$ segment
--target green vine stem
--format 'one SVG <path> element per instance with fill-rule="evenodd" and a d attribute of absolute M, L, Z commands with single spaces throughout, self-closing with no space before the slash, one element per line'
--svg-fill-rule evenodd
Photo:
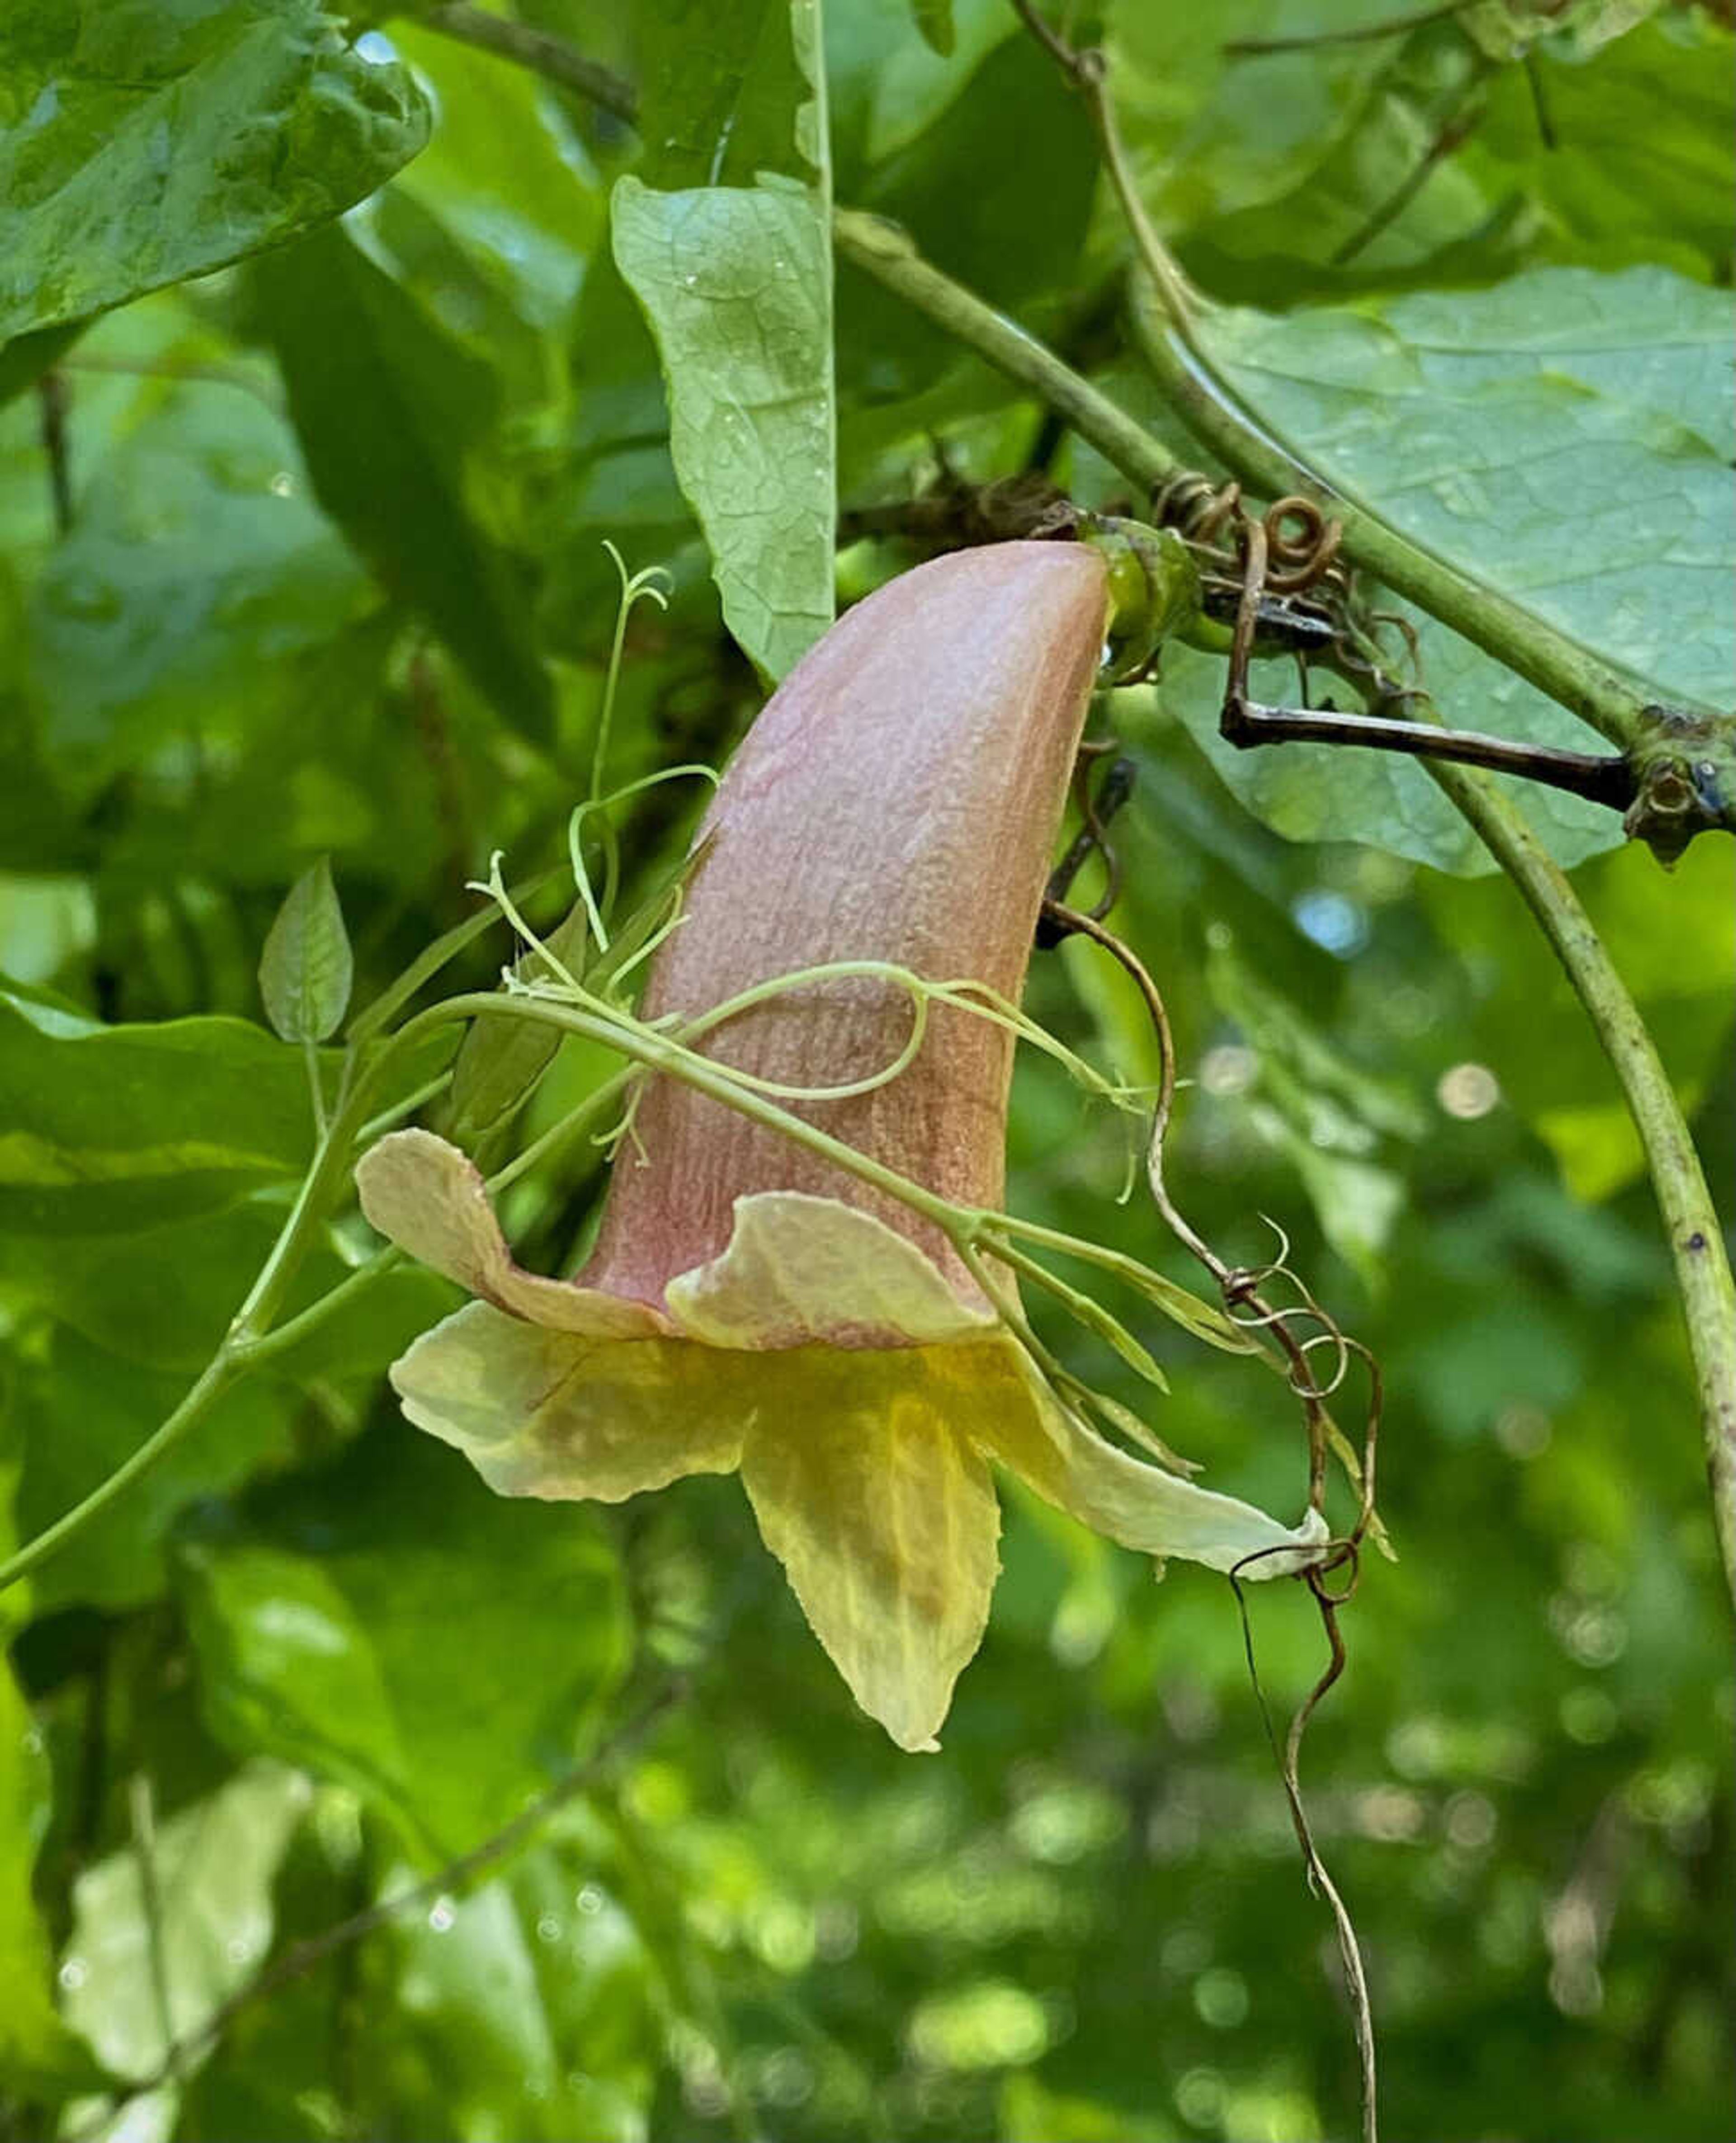
<path fill-rule="evenodd" d="M 1183 466 L 1159 441 L 1027 331 L 926 260 L 902 228 L 869 212 L 839 206 L 833 214 L 833 240 L 838 253 L 982 357 L 1003 374 L 1028 387 L 1124 474 L 1148 492 L 1179 473 Z"/>
<path fill-rule="evenodd" d="M 970 1002 L 971 984 L 921 985 L 920 977 L 880 963 L 841 963 L 764 984 L 710 1010 L 675 1033 L 646 1025 L 573 986 L 583 1002 L 577 1006 L 528 992 L 468 992 L 430 1007 L 348 1059 L 338 1099 L 282 1230 L 212 1359 L 176 1408 L 130 1457 L 82 1501 L 0 1565 L 0 1593 L 25 1577 L 106 1512 L 187 1436 L 231 1384 L 287 1349 L 401 1262 L 388 1246 L 284 1324 L 275 1324 L 298 1271 L 347 1179 L 370 1117 L 369 1106 L 389 1063 L 444 1025 L 493 1016 L 527 1019 L 612 1048 L 628 1063 L 489 1181 L 496 1190 L 619 1101 L 636 1068 L 664 1073 L 817 1153 L 933 1223 L 972 1267 L 985 1246 L 997 1255 L 1014 1234 L 1037 1237 L 1054 1250 L 1102 1265 L 1207 1342 L 1237 1353 L 1260 1352 L 1235 1325 L 1134 1260 L 1055 1231 L 1034 1228 L 1002 1214 L 960 1207 L 812 1125 L 687 1045 L 746 1007 L 791 983 L 841 973 L 871 973 L 900 981 L 913 989 L 912 1039 L 872 1084 L 898 1074 L 922 1039 L 927 994 L 1025 1034 L 1039 1033 L 1009 1007 Z M 1055 1044 L 1050 1050 L 1111 1099 L 1117 1091 Z M 1111 1316 L 1098 1310 L 1091 1329 L 1138 1346 Z M 503 886 L 493 886 L 500 908 L 528 936 Z M 808 1099 L 841 1098 L 855 1087 L 818 1089 Z M 1064 1299 L 1077 1293 L 1056 1284 Z"/>
<path fill-rule="evenodd" d="M 1571 883 L 1510 798 L 1488 777 L 1455 766 L 1430 763 L 1429 770 L 1511 879 L 1552 945 L 1614 1070 L 1640 1139 L 1677 1277 L 1701 1403 L 1707 1467 L 1724 1569 L 1736 1603 L 1736 1287 L 1720 1224 L 1689 1130 L 1651 1035 Z"/>
<path fill-rule="evenodd" d="M 1087 105 L 1139 262 L 1131 291 L 1133 339 L 1168 400 L 1198 437 L 1246 481 L 1274 497 L 1300 492 L 1327 509 L 1342 524 L 1344 553 L 1624 749 L 1642 746 L 1657 726 L 1657 712 L 1642 681 L 1626 676 L 1540 618 L 1401 534 L 1370 507 L 1324 479 L 1278 431 L 1245 405 L 1217 368 L 1199 324 L 1210 303 L 1191 287 L 1150 221 L 1124 152 L 1109 92 L 1107 62 L 1102 52 L 1071 50 L 1041 25 L 1028 0 L 1019 0 L 1019 12 L 1072 81 Z M 1684 705 L 1679 711 L 1715 720 L 1716 709 Z"/>
<path fill-rule="evenodd" d="M 1514 803 L 1490 780 L 1466 769 L 1426 760 L 1431 774 L 1512 880 L 1555 948 L 1614 1068 L 1642 1141 L 1676 1267 L 1700 1395 L 1714 1504 L 1727 1582 L 1736 1602 L 1736 1292 L 1717 1215 L 1680 1107 L 1643 1020 L 1573 890 Z M 1148 487 L 1163 483 L 1178 468 L 1169 451 L 1042 344 L 924 260 L 903 231 L 861 212 L 840 209 L 834 215 L 835 241 L 841 254 L 998 369 L 1030 389 L 1132 481 Z M 1291 462 L 1274 463 L 1272 443 L 1242 420 L 1233 406 L 1213 401 L 1214 443 L 1234 473 L 1280 491 L 1297 487 L 1301 474 Z M 1535 621 L 1515 611 L 1529 631 Z"/>
<path fill-rule="evenodd" d="M 1702 1398 L 1714 1507 L 1726 1575 L 1736 1600 L 1736 1288 L 1699 1160 L 1651 1037 L 1570 886 L 1510 799 L 1469 770 L 1432 764 L 1430 770 L 1513 880 L 1555 947 L 1613 1063 L 1639 1132 L 1675 1260 Z M 1641 693 L 1530 613 L 1468 581 L 1320 482 L 1229 395 L 1176 324 L 1185 314 L 1184 289 L 1122 171 L 1112 170 L 1135 227 L 1150 236 L 1148 279 L 1135 290 L 1135 329 L 1148 362 L 1192 426 L 1243 479 L 1275 492 L 1302 487 L 1322 497 L 1346 525 L 1346 550 L 1383 580 L 1624 746 L 1644 740 L 1653 720 Z M 624 1029 L 558 1005 L 479 995 L 451 1000 L 417 1016 L 382 1047 L 335 1112 L 280 1236 L 216 1354 L 173 1413 L 99 1488 L 0 1566 L 0 1592 L 17 1582 L 112 1503 L 191 1429 L 228 1385 L 391 1266 L 385 1251 L 277 1332 L 270 1329 L 365 1121 L 365 1102 L 394 1046 L 445 1019 L 508 1012 L 606 1041 L 651 1068 L 670 1069 L 724 1102 L 800 1137 L 851 1169 L 933 1219 L 973 1254 L 990 1215 L 965 1216 L 721 1075 L 669 1038 Z M 833 215 L 836 250 L 1009 377 L 1028 386 L 1132 480 L 1152 488 L 1179 467 L 1166 448 L 1034 338 L 924 260 L 909 237 L 882 220 L 842 208 Z M 429 11 L 428 26 L 573 89 L 629 124 L 637 112 L 632 87 L 559 39 L 454 3 Z M 1075 78 L 1105 111 L 1100 67 Z"/>
<path fill-rule="evenodd" d="M 637 100 L 632 86 L 605 65 L 589 57 L 558 37 L 459 0 L 432 7 L 419 18 L 426 27 L 455 40 L 486 51 L 573 91 L 627 125 L 636 123 Z"/>
<path fill-rule="evenodd" d="M 1133 279 L 1130 314 L 1134 341 L 1162 392 L 1195 435 L 1247 482 L 1274 497 L 1296 492 L 1312 498 L 1343 525 L 1342 552 L 1398 593 L 1479 647 L 1624 750 L 1641 745 L 1655 729 L 1651 694 L 1502 593 L 1470 578 L 1399 532 L 1366 506 L 1309 468 L 1272 429 L 1244 408 L 1209 361 L 1188 313 L 1144 270 Z M 1689 710 L 1710 717 L 1714 710 Z"/>

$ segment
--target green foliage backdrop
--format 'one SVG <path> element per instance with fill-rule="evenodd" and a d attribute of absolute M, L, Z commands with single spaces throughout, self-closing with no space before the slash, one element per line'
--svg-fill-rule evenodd
<path fill-rule="evenodd" d="M 1036 473 L 1087 507 L 1146 507 L 1098 448 L 830 246 L 834 201 L 889 218 L 944 272 L 1040 335 L 1190 466 L 1222 473 L 1143 369 L 1121 309 L 1127 245 L 1083 105 L 1004 0 L 559 0 L 330 12 L 311 0 L 15 0 L 0 34 L 0 1546 L 33 1539 L 130 1458 L 211 1358 L 288 1214 L 340 1086 L 339 1024 L 467 918 L 495 850 L 515 880 L 562 865 L 605 705 L 622 554 L 667 570 L 669 603 L 632 612 L 603 770 L 608 787 L 727 751 L 832 611 L 922 554 L 896 525 L 910 500 Z M 350 1292 L 223 1391 L 170 1455 L 0 1603 L 0 2138 L 176 2137 L 217 2143 L 667 2143 L 712 2136 L 836 2143 L 1289 2143 L 1355 2131 L 1356 2055 L 1327 1917 L 1307 1888 L 1228 1584 L 1183 1565 L 1167 1576 L 1010 1490 L 994 1620 L 934 1756 L 902 1755 L 855 1707 L 806 1628 L 732 1481 L 697 1480 L 611 1510 L 503 1500 L 399 1417 L 384 1368 L 456 1295 L 409 1265 Z M 1729 2129 L 1733 1678 L 1694 1375 L 1638 1137 L 1582 1011 L 1512 888 L 1415 761 L 1309 745 L 1238 755 L 1215 735 L 1223 656 L 1180 647 L 1109 710 L 1138 782 L 1117 827 L 1123 928 L 1162 982 L 1186 1075 L 1169 1175 L 1211 1239 L 1253 1264 L 1280 1223 L 1313 1288 L 1386 1366 L 1381 1512 L 1397 1560 L 1366 1551 L 1342 1680 L 1308 1735 L 1303 1788 L 1368 1960 L 1390 2138 L 1709 2141 Z M 1427 11 L 1378 37 L 1363 0 L 1105 0 L 1093 13 L 1139 190 L 1182 266 L 1213 298 L 1208 352 L 1267 430 L 1416 541 L 1663 696 L 1728 700 L 1736 633 L 1729 366 L 1733 38 L 1727 10 L 1595 0 Z M 1667 876 L 1600 806 L 1515 786 L 1634 995 L 1717 1184 L 1736 1167 L 1730 843 L 1710 834 Z M 1191 1275 L 1123 1185 L 1125 1129 L 1036 1058 L 1014 1088 L 1011 1208 Z M 1301 1460 L 1269 1381 L 1169 1330 L 1143 1331 L 1174 1387 L 1155 1423 L 1223 1489 L 1287 1510 Z M 1589 750 L 1598 738 L 1471 642 L 1414 609 L 1424 674 L 1448 720 Z M 1134 1079 L 1156 1069 L 1130 994 L 1078 938 L 1035 964 L 1030 1008 L 1073 1047 Z M 524 1263 L 569 1271 L 589 1240 L 605 1163 L 581 1140 L 514 1182 L 502 1211 Z M 1266 1586 L 1249 1608 L 1261 1683 L 1283 1715 L 1320 1671 L 1320 1621 L 1299 1587 Z M 568 1041 L 513 1132 L 496 1100 L 463 1121 L 494 1161 L 582 1101 L 614 1067 Z M 627 894 L 667 882 L 694 822 L 687 789 L 662 787 L 616 814 Z M 287 1319 L 355 1274 L 378 1246 L 339 1196 L 279 1306 Z M 515 948 L 496 922 L 457 952 L 454 986 L 489 989 Z M 379 1105 L 432 1091 L 451 1052 L 433 1039 Z M 1140 1388 L 1107 1351 L 1090 1372 L 1131 1404 Z"/>

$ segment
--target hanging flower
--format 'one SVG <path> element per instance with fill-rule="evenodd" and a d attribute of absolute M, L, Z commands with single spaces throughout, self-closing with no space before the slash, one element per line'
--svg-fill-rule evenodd
<path fill-rule="evenodd" d="M 905 1749 L 931 1747 L 959 1672 L 980 1645 L 999 1562 L 992 1461 L 1088 1525 L 1135 1550 L 1273 1575 L 1306 1565 L 1324 1531 L 1314 1516 L 1297 1530 L 1128 1456 L 1098 1437 L 1039 1373 L 947 1230 L 841 1165 L 672 1076 L 649 1078 L 616 1168 L 595 1253 L 574 1283 L 532 1275 L 513 1264 L 475 1168 L 454 1146 L 417 1129 L 383 1139 L 357 1171 L 365 1212 L 383 1234 L 479 1298 L 417 1342 L 391 1372 L 409 1420 L 463 1450 L 499 1493 L 616 1502 L 691 1474 L 740 1471 L 762 1535 L 857 1700 Z M 642 1019 L 694 1018 L 760 983 L 836 961 L 889 962 L 935 981 L 966 977 L 1016 1002 L 1107 620 L 1104 567 L 1084 547 L 1019 542 L 946 557 L 912 571 L 851 610 L 806 657 L 762 711 L 702 824 L 682 922 L 657 952 Z M 935 1003 L 913 1060 L 883 1080 L 910 1037 L 911 996 L 890 979 L 857 976 L 805 982 L 727 1020 L 705 1042 L 710 1058 L 777 1091 L 848 1086 L 847 1095 L 786 1105 L 836 1141 L 970 1213 L 1000 1206 L 1012 1032 L 952 1001 Z"/>

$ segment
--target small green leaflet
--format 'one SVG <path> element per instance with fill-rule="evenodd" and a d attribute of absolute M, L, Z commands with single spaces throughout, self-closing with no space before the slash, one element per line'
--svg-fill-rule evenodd
<path fill-rule="evenodd" d="M 665 376 L 675 474 L 706 535 L 726 622 L 751 659 L 775 681 L 831 623 L 834 606 L 832 555 L 836 482 L 828 143 L 817 0 L 682 0 L 648 13 L 642 176 L 622 179 L 611 200 L 614 264 L 650 323 Z"/>
<path fill-rule="evenodd" d="M 285 900 L 266 938 L 258 971 L 261 996 L 270 1025 L 283 1040 L 293 1042 L 320 1042 L 335 1032 L 348 1005 L 353 982 L 353 958 L 328 859 L 322 858 L 296 880 Z"/>
<path fill-rule="evenodd" d="M 0 339 L 102 311 L 162 286 L 212 270 L 327 221 L 378 187 L 424 146 L 430 121 L 426 100 L 405 69 L 361 58 L 315 0 L 11 0 L 0 15 L 0 82 L 7 86 L 0 137 Z"/>

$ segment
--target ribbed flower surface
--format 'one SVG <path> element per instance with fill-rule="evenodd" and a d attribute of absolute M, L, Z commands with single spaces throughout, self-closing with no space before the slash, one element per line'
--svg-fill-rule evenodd
<path fill-rule="evenodd" d="M 908 573 L 851 610 L 802 662 L 761 713 L 699 832 L 706 853 L 688 891 L 689 920 L 672 938 L 648 987 L 644 1015 L 701 1012 L 754 984 L 821 963 L 870 958 L 902 964 L 931 979 L 971 978 L 1016 1000 L 1023 984 L 1049 862 L 1105 629 L 1104 574 L 1097 555 L 1070 545 L 1014 543 L 945 557 Z M 649 1166 L 618 1170 L 587 1284 L 660 1304 L 667 1280 L 722 1252 L 738 1195 L 771 1188 L 806 1190 L 872 1211 L 922 1245 L 968 1293 L 969 1283 L 940 1234 L 834 1166 L 675 1081 L 657 1081 L 642 1103 L 634 1126 Z M 799 1111 L 833 1135 L 958 1203 L 999 1205 L 1013 1040 L 1004 1030 L 966 1012 L 936 1009 L 920 1057 L 899 1081 L 865 1095 Z M 890 982 L 850 980 L 796 991 L 737 1017 L 707 1047 L 722 1062 L 789 1086 L 852 1083 L 894 1060 L 910 1027 L 910 996 Z"/>
<path fill-rule="evenodd" d="M 1106 1445 L 1037 1378 L 939 1230 L 826 1157 L 663 1075 L 650 1080 L 616 1168 L 595 1255 L 574 1283 L 538 1278 L 513 1264 L 473 1166 L 427 1131 L 389 1136 L 358 1170 L 365 1210 L 382 1232 L 481 1298 L 419 1341 L 392 1372 L 409 1419 L 461 1448 L 502 1493 L 618 1500 L 690 1473 L 740 1469 L 763 1535 L 859 1701 L 904 1747 L 929 1746 L 987 1619 L 999 1524 L 988 1461 L 1004 1462 L 1049 1499 L 1128 1547 L 1228 1567 L 1273 1548 L 1250 1576 L 1292 1569 L 1320 1537 L 1163 1472 Z M 915 569 L 854 608 L 798 666 L 761 713 L 701 827 L 682 921 L 655 958 L 643 1016 L 695 1017 L 752 986 L 831 961 L 874 960 L 1018 997 L 1107 619 L 1104 570 L 1093 552 L 1066 545 L 1013 543 L 955 555 Z M 935 1007 L 920 1053 L 898 1077 L 858 1096 L 791 1105 L 824 1131 L 947 1199 L 977 1209 L 1000 1205 L 1012 1037 L 968 1011 Z M 910 995 L 891 982 L 854 977 L 801 986 L 727 1021 L 702 1045 L 716 1061 L 778 1084 L 816 1089 L 868 1079 L 895 1058 L 910 1030 Z"/>

